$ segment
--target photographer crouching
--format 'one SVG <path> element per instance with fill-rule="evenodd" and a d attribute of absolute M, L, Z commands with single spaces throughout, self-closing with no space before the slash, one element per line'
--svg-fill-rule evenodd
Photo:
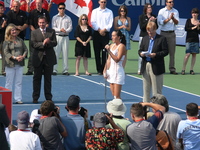
<path fill-rule="evenodd" d="M 59 107 L 55 106 L 52 100 L 46 100 L 41 104 L 40 111 L 42 115 L 39 121 L 40 124 L 37 133 L 40 137 L 42 148 L 44 149 L 53 150 L 57 149 L 58 150 L 64 150 L 64 148 L 62 142 L 60 138 L 60 134 L 62 137 L 66 137 L 67 135 L 66 129 L 65 128 L 61 122 L 60 120 L 59 111 Z"/>

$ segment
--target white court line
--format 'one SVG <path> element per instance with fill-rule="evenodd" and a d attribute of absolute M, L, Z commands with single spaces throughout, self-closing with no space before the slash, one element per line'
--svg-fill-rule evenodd
<path fill-rule="evenodd" d="M 164 85 L 163 84 L 164 87 L 178 91 L 184 93 L 189 94 L 195 96 L 200 97 L 200 95 L 195 94 L 185 91 L 177 89 Z M 130 75 L 127 74 L 127 76 L 141 80 L 143 80 L 141 78 Z"/>
<path fill-rule="evenodd" d="M 100 85 L 105 86 L 105 84 L 103 83 L 99 83 L 92 80 L 87 79 L 79 76 L 74 76 L 76 77 L 90 82 Z M 133 94 L 134 93 L 127 92 L 122 90 L 121 92 L 122 92 L 126 94 L 128 94 L 139 98 L 143 98 L 141 96 Z M 105 87 L 109 88 L 111 87 L 107 86 Z M 106 82 L 107 82 L 107 81 L 106 80 Z"/>
<path fill-rule="evenodd" d="M 99 83 L 92 80 L 86 79 L 82 77 L 78 76 L 75 76 L 75 77 L 88 81 L 96 84 L 106 86 L 102 83 Z M 136 95 L 132 93 L 128 92 L 122 90 L 121 92 L 131 95 L 137 97 L 142 98 L 142 96 Z M 177 110 L 185 112 L 185 110 L 178 108 L 170 105 L 168 106 Z M 140 79 L 142 78 L 135 77 L 130 75 L 126 75 L 128 76 L 142 80 Z M 105 87 L 109 88 L 111 87 L 107 86 Z M 84 102 L 84 104 L 85 104 L 85 103 Z M 97 102 L 97 104 L 98 104 L 98 103 Z"/>

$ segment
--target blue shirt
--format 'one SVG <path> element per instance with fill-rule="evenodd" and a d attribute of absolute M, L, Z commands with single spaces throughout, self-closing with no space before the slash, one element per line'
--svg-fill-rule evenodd
<path fill-rule="evenodd" d="M 151 54 L 152 50 L 154 43 L 155 35 L 153 39 L 150 38 L 148 50 L 149 54 L 150 52 Z M 147 61 L 151 61 L 151 58 L 149 57 L 146 58 Z"/>
<path fill-rule="evenodd" d="M 68 134 L 67 137 L 64 138 L 64 143 L 63 143 L 66 150 L 85 150 L 85 136 L 86 132 L 85 128 L 84 119 L 81 115 L 77 114 L 76 115 L 68 114 L 65 116 L 61 117 L 61 120 L 66 129 Z M 88 124 L 89 128 L 91 128 L 91 124 L 88 120 Z"/>
<path fill-rule="evenodd" d="M 199 150 L 200 148 L 200 121 L 199 119 L 195 120 L 197 121 L 185 120 L 180 121 L 178 126 L 177 133 L 177 139 L 183 139 L 184 150 Z"/>

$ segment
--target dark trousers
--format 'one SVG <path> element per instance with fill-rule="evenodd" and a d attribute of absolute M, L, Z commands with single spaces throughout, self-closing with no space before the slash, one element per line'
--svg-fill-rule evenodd
<path fill-rule="evenodd" d="M 44 56 L 42 61 L 39 67 L 34 67 L 33 85 L 33 95 L 32 93 L 33 100 L 38 100 L 40 96 L 41 86 L 42 74 L 44 74 L 44 92 L 46 100 L 52 100 L 51 85 L 51 77 L 53 70 L 53 66 L 49 66 L 47 63 L 46 58 L 47 60 L 46 56 Z"/>
<path fill-rule="evenodd" d="M 29 58 L 28 58 L 28 66 L 27 66 L 29 72 L 33 72 L 34 70 L 33 66 L 32 66 L 32 55 L 34 50 L 33 47 L 31 46 L 31 36 L 29 37 Z M 31 31 L 30 31 L 31 32 Z M 31 34 L 31 33 L 30 34 Z"/>
<path fill-rule="evenodd" d="M 96 64 L 96 68 L 98 73 L 102 73 L 106 62 L 107 55 L 107 51 L 103 50 L 105 46 L 105 45 L 109 43 L 109 31 L 108 33 L 107 31 L 105 36 L 101 36 L 98 31 L 95 31 L 93 34 L 93 43 L 95 58 Z"/>
<path fill-rule="evenodd" d="M 0 51 L 2 58 L 2 71 L 0 72 L 4 73 L 5 71 L 5 57 L 3 49 L 3 41 L 0 41 Z"/>

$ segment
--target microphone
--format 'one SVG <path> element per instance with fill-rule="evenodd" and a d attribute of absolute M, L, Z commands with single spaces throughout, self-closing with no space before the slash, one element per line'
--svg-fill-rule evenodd
<path fill-rule="evenodd" d="M 113 42 L 109 42 L 108 44 L 105 44 L 110 46 L 112 43 Z M 105 49 L 104 47 L 103 51 L 107 51 L 106 47 Z"/>

